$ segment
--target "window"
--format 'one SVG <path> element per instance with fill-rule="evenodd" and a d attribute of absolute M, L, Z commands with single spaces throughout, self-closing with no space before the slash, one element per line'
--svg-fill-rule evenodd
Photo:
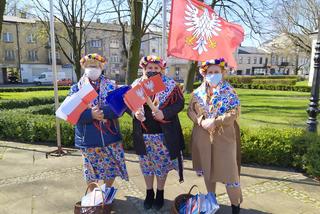
<path fill-rule="evenodd" d="M 31 50 L 33 51 L 28 51 L 28 60 L 31 61 L 37 61 L 38 60 L 37 51 Z"/>
<path fill-rule="evenodd" d="M 265 63 L 267 66 L 268 62 L 268 58 L 265 58 Z"/>
<path fill-rule="evenodd" d="M 246 75 L 250 75 L 251 69 L 246 69 Z"/>
<path fill-rule="evenodd" d="M 29 34 L 27 37 L 27 42 L 30 43 L 35 43 L 36 42 L 36 38 L 34 34 Z"/>
<path fill-rule="evenodd" d="M 175 67 L 175 75 L 178 76 L 179 76 L 180 72 L 180 67 Z"/>
<path fill-rule="evenodd" d="M 58 52 L 56 52 L 56 59 L 59 60 L 60 58 L 60 53 Z M 49 51 L 49 59 L 51 60 L 52 53 L 53 52 Z"/>
<path fill-rule="evenodd" d="M 152 49 L 152 53 L 156 53 L 156 49 Z"/>
<path fill-rule="evenodd" d="M 243 57 L 239 57 L 239 64 L 242 64 L 243 62 Z"/>
<path fill-rule="evenodd" d="M 253 64 L 257 64 L 257 57 L 254 57 L 254 59 Z"/>
<path fill-rule="evenodd" d="M 249 56 L 247 59 L 247 64 L 250 64 L 251 62 L 251 58 Z"/>
<path fill-rule="evenodd" d="M 276 63 L 276 59 L 275 55 L 273 55 L 271 61 L 272 64 L 275 64 Z"/>
<path fill-rule="evenodd" d="M 89 41 L 89 46 L 93 48 L 98 48 L 102 47 L 102 41 L 100 40 L 93 40 Z"/>
<path fill-rule="evenodd" d="M 15 59 L 15 54 L 14 50 L 5 50 L 5 60 L 10 61 L 16 60 Z"/>
<path fill-rule="evenodd" d="M 113 48 L 119 48 L 120 44 L 119 46 L 119 40 L 115 39 L 112 39 L 110 42 L 110 47 Z"/>
<path fill-rule="evenodd" d="M 120 60 L 118 55 L 116 54 L 112 54 L 111 58 L 111 62 L 115 63 L 119 63 Z"/>
<path fill-rule="evenodd" d="M 13 34 L 9 32 L 5 32 L 7 33 L 3 33 L 3 41 L 7 43 L 13 42 Z"/>
<path fill-rule="evenodd" d="M 263 58 L 261 56 L 260 59 L 259 64 L 262 64 L 263 62 Z"/>

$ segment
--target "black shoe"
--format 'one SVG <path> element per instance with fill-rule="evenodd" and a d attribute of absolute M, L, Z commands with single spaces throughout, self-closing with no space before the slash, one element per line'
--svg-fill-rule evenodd
<path fill-rule="evenodd" d="M 156 198 L 154 202 L 153 206 L 156 210 L 160 210 L 163 207 L 164 203 L 164 190 L 158 190 L 157 188 Z"/>
<path fill-rule="evenodd" d="M 240 205 L 237 206 L 233 205 L 232 206 L 232 214 L 239 214 L 240 212 Z"/>
<path fill-rule="evenodd" d="M 146 193 L 146 197 L 144 201 L 144 208 L 147 210 L 151 208 L 153 204 L 154 200 L 154 193 L 153 189 L 149 189 L 151 190 L 147 190 Z"/>

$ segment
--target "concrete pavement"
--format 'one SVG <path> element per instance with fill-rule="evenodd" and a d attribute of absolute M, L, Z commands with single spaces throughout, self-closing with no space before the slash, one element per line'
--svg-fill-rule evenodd
<path fill-rule="evenodd" d="M 46 159 L 45 152 L 54 150 L 55 146 L 27 144 L 0 141 L 0 214 L 33 214 L 37 213 L 41 214 L 72 213 L 75 202 L 80 200 L 86 188 L 82 175 L 82 160 L 79 152 L 75 151 L 65 157 L 50 157 Z M 311 213 L 320 214 L 320 184 L 300 173 L 284 169 L 243 166 L 241 176 L 241 183 L 243 190 L 244 201 L 241 213 L 250 214 L 278 213 L 282 214 Z M 172 171 L 168 177 L 165 192 L 166 203 L 163 209 L 158 212 L 151 210 L 147 212 L 143 210 L 143 202 L 145 191 L 144 181 L 140 171 L 137 156 L 131 153 L 126 153 L 127 165 L 130 181 L 128 182 L 116 179 L 115 185 L 119 190 L 113 206 L 113 213 L 169 213 L 173 200 L 178 194 L 187 192 L 193 184 L 197 184 L 201 192 L 205 192 L 205 186 L 202 177 L 198 177 L 191 169 L 191 160 L 184 160 L 184 168 L 185 182 L 179 185 L 177 173 Z M 221 206 L 218 214 L 231 213 L 229 202 L 223 185 L 219 184 L 217 188 L 218 201 Z"/>

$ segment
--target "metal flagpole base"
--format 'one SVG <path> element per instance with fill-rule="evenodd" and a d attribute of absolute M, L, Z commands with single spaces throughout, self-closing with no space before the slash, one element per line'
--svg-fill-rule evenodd
<path fill-rule="evenodd" d="M 58 157 L 62 157 L 62 156 L 70 154 L 70 153 L 76 151 L 73 149 L 64 149 L 61 147 L 59 148 L 58 146 L 58 149 L 48 152 L 46 152 L 46 158 L 48 158 L 50 156 Z"/>

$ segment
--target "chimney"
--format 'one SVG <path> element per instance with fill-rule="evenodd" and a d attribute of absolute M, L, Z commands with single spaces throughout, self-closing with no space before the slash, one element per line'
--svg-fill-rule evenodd
<path fill-rule="evenodd" d="M 24 19 L 28 18 L 25 16 L 27 16 L 26 12 L 20 12 L 20 17 Z"/>

